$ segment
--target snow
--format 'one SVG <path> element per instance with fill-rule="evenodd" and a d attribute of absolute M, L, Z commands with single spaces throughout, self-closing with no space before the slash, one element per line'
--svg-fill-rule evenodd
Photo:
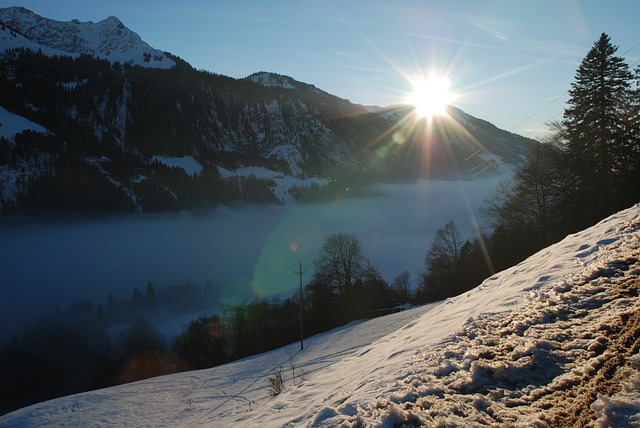
<path fill-rule="evenodd" d="M 153 156 L 151 160 L 153 162 L 159 162 L 169 167 L 175 167 L 183 169 L 188 175 L 198 175 L 203 171 L 203 166 L 191 156 L 175 157 Z"/>
<path fill-rule="evenodd" d="M 81 22 L 77 20 L 62 22 L 42 17 L 24 8 L 18 7 L 0 8 L 0 19 L 8 24 L 6 29 L 0 31 L 0 52 L 9 49 L 23 47 L 36 52 L 40 50 L 46 56 L 60 55 L 76 57 L 82 54 L 88 54 L 114 62 L 127 63 L 147 67 L 167 69 L 175 66 L 175 62 L 159 50 L 153 48 L 141 39 L 139 35 L 125 27 L 116 17 L 110 17 L 96 23 L 92 22 Z M 12 32 L 9 27 L 14 28 L 18 32 Z"/>
<path fill-rule="evenodd" d="M 23 47 L 30 50 L 35 51 L 41 50 L 43 54 L 48 56 L 63 55 L 70 55 L 66 52 L 58 49 L 47 47 L 32 41 L 17 33 L 12 33 L 10 29 L 6 28 L 4 29 L 0 28 L 0 51 L 21 48 Z"/>
<path fill-rule="evenodd" d="M 599 415 L 595 425 L 600 427 L 623 426 L 640 426 L 640 362 L 640 354 L 637 354 L 627 359 L 632 363 L 635 370 L 627 368 L 623 370 L 627 372 L 627 380 L 622 383 L 620 391 L 610 397 L 605 395 L 599 394 L 597 400 L 591 405 L 591 409 Z"/>
<path fill-rule="evenodd" d="M 266 87 L 275 87 L 285 89 L 296 89 L 296 86 L 292 84 L 292 79 L 286 76 L 279 75 L 274 73 L 263 72 L 259 72 L 248 76 L 248 79 L 255 83 L 260 84 Z"/>
<path fill-rule="evenodd" d="M 271 189 L 278 200 L 288 203 L 294 203 L 295 200 L 289 192 L 293 187 L 306 188 L 314 184 L 322 186 L 326 185 L 330 180 L 327 178 L 316 177 L 300 178 L 288 175 L 285 175 L 280 172 L 271 170 L 264 167 L 248 166 L 243 166 L 233 170 L 229 170 L 222 167 L 218 166 L 218 171 L 223 178 L 236 177 L 246 177 L 253 175 L 261 179 L 272 180 L 276 183 L 276 187 Z"/>
<path fill-rule="evenodd" d="M 427 425 L 432 426 L 637 426 L 640 421 L 640 302 L 638 298 L 640 267 L 640 205 L 636 205 L 537 253 L 521 263 L 490 278 L 471 291 L 445 301 L 407 310 L 368 321 L 356 322 L 306 340 L 304 350 L 294 345 L 211 369 L 176 374 L 65 397 L 27 407 L 0 417 L 0 425 L 10 427 L 37 426 L 310 426 L 314 427 Z M 285 374 L 286 389 L 276 397 L 269 396 L 266 378 L 281 367 Z"/>
<path fill-rule="evenodd" d="M 12 113 L 0 106 L 0 137 L 4 137 L 11 144 L 15 144 L 15 135 L 28 130 L 50 135 L 50 131 L 38 124 L 16 114 Z M 30 162 L 25 162 L 20 165 L 20 169 L 14 169 L 7 165 L 0 165 L 0 194 L 4 199 L 11 200 L 15 200 L 18 192 L 17 186 L 17 182 L 20 176 L 25 172 L 36 170 L 37 159 Z M 47 155 L 41 155 L 43 158 Z"/>
<path fill-rule="evenodd" d="M 12 113 L 0 106 L 0 136 L 5 138 L 11 142 L 15 142 L 15 135 L 26 130 L 31 130 L 45 134 L 49 134 L 49 131 L 45 128 L 21 116 Z"/>

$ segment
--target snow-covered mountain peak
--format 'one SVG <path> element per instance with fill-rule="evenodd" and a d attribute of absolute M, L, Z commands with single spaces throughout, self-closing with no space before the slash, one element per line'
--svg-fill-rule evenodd
<path fill-rule="evenodd" d="M 109 16 L 109 17 L 102 21 L 100 22 L 114 22 L 112 23 L 123 25 L 121 21 L 115 16 Z"/>
<path fill-rule="evenodd" d="M 162 52 L 153 48 L 141 39 L 138 34 L 130 30 L 116 17 L 112 16 L 96 23 L 92 22 L 82 22 L 76 19 L 68 22 L 57 21 L 43 17 L 23 7 L 0 8 L 0 20 L 17 34 L 11 40 L 8 36 L 0 38 L 0 50 L 16 47 L 16 43 L 32 50 L 36 44 L 45 53 L 56 54 L 65 53 L 72 56 L 83 54 L 87 54 L 115 62 L 126 63 L 156 68 L 171 68 L 176 64 Z M 22 36 L 31 43 L 20 43 L 16 41 L 18 35 Z"/>

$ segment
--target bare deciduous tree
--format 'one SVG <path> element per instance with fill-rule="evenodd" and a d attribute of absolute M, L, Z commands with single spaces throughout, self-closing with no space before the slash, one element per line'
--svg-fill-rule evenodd
<path fill-rule="evenodd" d="M 411 284 L 410 273 L 407 271 L 405 271 L 395 277 L 392 285 L 392 289 L 397 293 L 400 298 L 408 300 L 410 298 L 411 290 Z"/>
<path fill-rule="evenodd" d="M 459 263 L 464 242 L 460 233 L 454 221 L 450 220 L 447 224 L 437 230 L 431 246 L 425 258 L 425 271 L 423 275 L 422 292 L 426 295 L 429 300 L 433 300 L 456 294 L 459 287 Z"/>
<path fill-rule="evenodd" d="M 340 297 L 344 297 L 348 295 L 356 279 L 362 275 L 366 267 L 365 259 L 362 253 L 361 247 L 357 238 L 354 234 L 344 233 L 332 233 L 325 241 L 320 250 L 318 258 L 314 262 L 316 278 L 332 288 L 335 294 Z"/>
<path fill-rule="evenodd" d="M 563 153 L 558 145 L 550 142 L 530 147 L 511 180 L 500 184 L 485 202 L 483 208 L 485 214 L 492 218 L 494 225 L 520 230 L 523 235 L 528 237 L 526 242 L 520 243 L 526 246 L 528 251 L 536 251 L 556 241 L 564 231 L 561 226 L 568 209 L 563 209 L 572 198 L 571 191 L 575 186 L 563 163 Z"/>

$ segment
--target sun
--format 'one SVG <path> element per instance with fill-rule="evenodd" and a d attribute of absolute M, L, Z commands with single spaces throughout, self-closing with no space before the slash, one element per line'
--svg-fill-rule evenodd
<path fill-rule="evenodd" d="M 454 94 L 448 90 L 451 84 L 450 78 L 444 77 L 430 77 L 427 79 L 423 79 L 412 81 L 413 91 L 406 102 L 413 105 L 418 116 L 431 118 L 436 115 L 441 115 L 446 113 L 446 106 L 450 104 L 454 98 Z"/>

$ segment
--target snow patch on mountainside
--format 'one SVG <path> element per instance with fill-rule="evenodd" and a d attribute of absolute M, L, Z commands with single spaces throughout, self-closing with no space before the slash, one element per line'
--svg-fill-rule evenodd
<path fill-rule="evenodd" d="M 57 49 L 47 47 L 30 40 L 18 33 L 5 26 L 0 26 L 0 55 L 3 50 L 23 48 L 33 51 L 37 51 L 40 50 L 44 55 L 51 56 L 67 56 L 71 55 L 70 53 Z M 73 56 L 78 56 L 74 54 Z M 2 20 L 1 16 L 0 20 Z"/>
<path fill-rule="evenodd" d="M 202 171 L 204 169 L 202 165 L 191 156 L 175 157 L 153 156 L 150 162 L 158 162 L 163 164 L 171 168 L 175 167 L 183 169 L 188 175 L 199 175 Z"/>
<path fill-rule="evenodd" d="M 162 52 L 153 48 L 143 41 L 138 34 L 130 30 L 117 18 L 113 16 L 98 22 L 81 22 L 77 20 L 62 22 L 42 17 L 22 7 L 0 8 L 0 20 L 7 25 L 0 38 L 0 50 L 21 47 L 33 50 L 41 49 L 45 55 L 57 55 L 78 56 L 82 54 L 87 54 L 110 61 L 155 68 L 170 68 L 175 66 L 175 62 Z"/>
<path fill-rule="evenodd" d="M 276 185 L 272 190 L 277 199 L 285 203 L 290 203 L 294 202 L 294 198 L 289 191 L 293 188 L 306 188 L 314 184 L 321 186 L 327 185 L 330 180 L 326 178 L 316 177 L 300 178 L 289 175 L 285 175 L 280 172 L 267 169 L 263 167 L 241 167 L 232 171 L 218 166 L 218 171 L 223 178 L 236 177 L 247 177 L 251 175 L 261 179 L 272 180 Z"/>
<path fill-rule="evenodd" d="M 263 72 L 259 72 L 248 76 L 248 79 L 254 82 L 262 85 L 266 87 L 274 87 L 286 89 L 295 89 L 297 88 L 293 83 L 292 79 L 286 76 L 279 75 L 274 73 Z"/>
<path fill-rule="evenodd" d="M 18 184 L 19 178 L 29 173 L 37 171 L 39 162 L 49 158 L 48 154 L 41 153 L 35 158 L 28 161 L 20 162 L 17 168 L 13 168 L 8 165 L 0 165 L 0 192 L 1 198 L 11 201 L 16 200 L 18 192 Z M 10 112 L 2 107 L 0 107 L 0 137 L 4 138 L 11 144 L 15 144 L 15 135 L 28 130 L 45 134 L 50 134 L 50 131 L 38 124 L 23 117 Z"/>
<path fill-rule="evenodd" d="M 30 130 L 48 135 L 49 132 L 46 128 L 21 116 L 12 113 L 0 106 L 0 137 L 3 137 L 10 142 L 15 142 L 15 135 L 23 132 L 26 130 Z"/>

